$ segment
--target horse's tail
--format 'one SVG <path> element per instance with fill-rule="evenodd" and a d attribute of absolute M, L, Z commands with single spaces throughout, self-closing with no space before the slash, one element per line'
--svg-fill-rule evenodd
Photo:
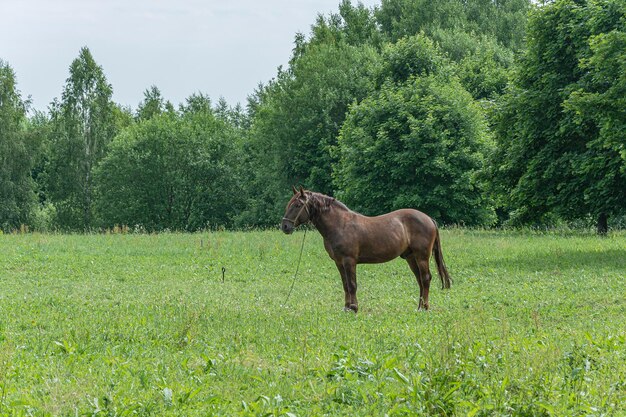
<path fill-rule="evenodd" d="M 442 289 L 450 288 L 451 284 L 451 278 L 446 267 L 443 257 L 438 227 L 436 221 L 432 219 L 435 226 L 436 232 L 436 236 L 434 245 L 433 250 L 433 254 L 436 262 L 438 273 L 440 277 L 442 284 Z"/>

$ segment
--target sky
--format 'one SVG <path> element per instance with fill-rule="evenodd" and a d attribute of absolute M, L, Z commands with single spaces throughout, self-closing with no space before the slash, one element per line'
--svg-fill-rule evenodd
<path fill-rule="evenodd" d="M 101 0 L 0 0 L 0 58 L 13 68 L 23 98 L 31 97 L 33 109 L 45 110 L 55 97 L 60 98 L 71 64 L 83 46 L 88 47 L 97 63 L 102 67 L 109 83 L 113 86 L 113 101 L 135 109 L 142 100 L 144 91 L 154 84 L 159 88 L 164 98 L 177 105 L 194 93 L 206 93 L 215 103 L 221 96 L 231 105 L 246 104 L 246 98 L 261 82 L 265 83 L 276 76 L 278 66 L 286 66 L 293 48 L 294 36 L 299 32 L 309 35 L 311 26 L 320 12 L 325 15 L 338 11 L 339 0 Z M 381 0 L 361 0 L 368 7 L 378 5 Z"/>

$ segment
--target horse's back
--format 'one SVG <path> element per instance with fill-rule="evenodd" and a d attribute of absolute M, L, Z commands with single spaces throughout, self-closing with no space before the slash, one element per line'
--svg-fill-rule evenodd
<path fill-rule="evenodd" d="M 400 209 L 395 211 L 371 218 L 374 219 L 397 219 L 406 228 L 411 232 L 431 234 L 436 230 L 436 226 L 432 218 L 426 214 L 416 209 Z"/>

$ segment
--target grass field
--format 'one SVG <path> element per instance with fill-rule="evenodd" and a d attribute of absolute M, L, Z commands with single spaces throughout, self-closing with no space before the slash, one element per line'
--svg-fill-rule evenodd
<path fill-rule="evenodd" d="M 442 232 L 443 255 L 454 280 L 450 291 L 441 290 L 436 272 L 431 290 L 430 312 L 418 312 L 418 286 L 404 261 L 358 267 L 360 312 L 344 313 L 341 280 L 316 231 L 308 233 L 298 279 L 288 304 L 284 305 L 296 264 L 303 232 L 287 237 L 275 231 L 145 235 L 0 235 L 0 415 L 179 415 L 396 416 L 626 416 L 626 234 L 619 233 L 603 238 L 587 235 L 446 230 Z"/>

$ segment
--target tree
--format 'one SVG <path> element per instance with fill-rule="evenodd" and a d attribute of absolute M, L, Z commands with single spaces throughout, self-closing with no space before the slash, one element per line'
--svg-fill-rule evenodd
<path fill-rule="evenodd" d="M 590 3 L 589 7 L 594 11 L 588 22 L 591 33 L 597 33 L 589 37 L 590 57 L 581 59 L 579 66 L 586 72 L 578 83 L 579 87 L 564 102 L 565 112 L 572 113 L 575 122 L 578 126 L 593 125 L 597 132 L 597 138 L 590 140 L 578 170 L 580 174 L 594 179 L 585 192 L 589 198 L 590 211 L 598 214 L 597 230 L 599 234 L 606 234 L 608 230 L 608 215 L 626 213 L 626 138 L 624 134 L 626 130 L 626 21 L 626 2 L 608 2 L 606 3 Z M 614 19 L 606 19 L 607 14 Z M 621 19 L 615 19 L 621 15 Z"/>
<path fill-rule="evenodd" d="M 462 30 L 476 36 L 485 35 L 496 38 L 498 42 L 507 48 L 514 50 L 519 50 L 523 47 L 525 31 L 526 14 L 531 8 L 531 0 L 506 0 L 502 1 L 482 0 L 441 0 L 437 1 L 421 0 L 382 0 L 381 5 L 374 14 L 384 36 L 392 42 L 407 36 L 411 36 L 422 32 L 431 37 L 436 31 L 453 29 L 457 31 Z"/>
<path fill-rule="evenodd" d="M 242 208 L 242 192 L 237 168 L 240 160 L 239 141 L 236 129 L 214 116 L 209 98 L 202 95 L 193 95 L 181 107 L 181 114 L 165 113 L 156 115 L 125 130 L 115 138 L 111 145 L 109 154 L 100 163 L 96 172 L 97 198 L 96 206 L 101 226 L 110 227 L 117 225 L 139 226 L 149 231 L 172 230 L 196 231 L 215 226 L 230 226 L 234 217 Z"/>
<path fill-rule="evenodd" d="M 405 82 L 398 84 L 386 82 L 381 89 L 351 109 L 341 132 L 338 149 L 339 162 L 335 167 L 335 183 L 340 192 L 339 197 L 359 211 L 371 215 L 406 207 L 417 208 L 446 223 L 481 224 L 489 223 L 492 215 L 490 205 L 485 199 L 477 174 L 482 169 L 483 155 L 488 148 L 487 133 L 483 115 L 469 94 L 456 79 L 442 75 L 427 75 L 419 77 L 411 77 Z"/>
<path fill-rule="evenodd" d="M 383 50 L 380 68 L 376 76 L 378 89 L 384 83 L 390 81 L 397 84 L 406 82 L 411 78 L 445 72 L 449 72 L 450 63 L 444 58 L 439 49 L 431 39 L 422 34 L 405 37 L 392 44 L 388 44 Z"/>
<path fill-rule="evenodd" d="M 372 88 L 373 76 L 379 56 L 372 46 L 352 46 L 341 41 L 336 44 L 323 44 L 309 45 L 305 53 L 293 61 L 288 71 L 280 72 L 276 79 L 259 93 L 250 130 L 249 152 L 255 157 L 249 159 L 249 171 L 256 174 L 249 182 L 249 195 L 256 200 L 248 205 L 255 210 L 246 216 L 247 220 L 259 224 L 269 225 L 275 222 L 283 208 L 281 196 L 294 184 L 303 184 L 312 189 L 328 194 L 333 194 L 332 175 L 333 156 L 330 151 L 337 142 L 338 133 L 350 104 L 365 97 Z"/>
<path fill-rule="evenodd" d="M 7 62 L 0 60 L 0 230 L 9 230 L 18 228 L 22 225 L 28 224 L 33 210 L 37 202 L 35 190 L 35 184 L 31 176 L 31 171 L 37 158 L 39 144 L 32 136 L 28 135 L 26 129 L 27 125 L 26 112 L 28 102 L 23 101 L 16 85 L 16 80 L 14 72 Z"/>
<path fill-rule="evenodd" d="M 149 119 L 166 111 L 166 105 L 168 104 L 164 100 L 159 89 L 154 85 L 144 91 L 144 100 L 139 105 L 136 112 L 136 119 L 139 121 L 144 121 Z"/>
<path fill-rule="evenodd" d="M 359 2 L 356 6 L 352 5 L 350 0 L 342 0 L 340 4 L 338 13 L 332 13 L 328 16 L 318 15 L 315 23 L 312 27 L 310 40 L 306 41 L 304 35 L 300 34 L 296 36 L 296 45 L 291 63 L 296 59 L 304 54 L 309 47 L 324 44 L 331 44 L 344 43 L 348 45 L 355 46 L 369 45 L 378 49 L 382 46 L 383 38 L 377 27 L 374 11 L 369 9 Z"/>
<path fill-rule="evenodd" d="M 626 212 L 626 164 L 621 154 L 623 147 L 623 130 L 615 135 L 623 126 L 624 115 L 623 74 L 618 73 L 623 67 L 624 52 L 620 48 L 625 18 L 624 3 L 619 0 L 595 1 L 560 0 L 540 8 L 532 15 L 529 25 L 528 49 L 522 61 L 513 86 L 501 102 L 496 119 L 497 150 L 493 157 L 492 182 L 503 206 L 515 222 L 542 222 L 547 216 L 554 215 L 567 219 L 578 219 L 593 215 L 597 220 L 599 233 L 606 232 L 606 218 Z"/>
<path fill-rule="evenodd" d="M 331 175 L 341 153 L 334 151 L 349 108 L 357 105 L 388 83 L 397 83 L 398 88 L 409 79 L 443 71 L 447 77 L 460 79 L 462 84 L 477 99 L 494 100 L 504 91 L 515 51 L 522 47 L 527 12 L 531 5 L 530 0 L 509 0 L 494 2 L 490 0 L 447 0 L 434 2 L 407 0 L 383 0 L 380 7 L 369 9 L 361 4 L 354 6 L 350 0 L 341 0 L 337 14 L 319 15 L 308 37 L 300 33 L 296 35 L 292 57 L 286 70 L 280 69 L 276 78 L 255 93 L 248 107 L 250 125 L 246 156 L 246 172 L 254 173 L 247 180 L 248 207 L 242 214 L 241 222 L 269 225 L 279 218 L 285 194 L 294 183 L 332 195 L 341 190 Z M 455 43 L 457 36 L 466 40 L 465 44 Z"/>
<path fill-rule="evenodd" d="M 52 127 L 49 162 L 46 171 L 46 189 L 49 199 L 56 206 L 58 224 L 62 229 L 86 230 L 92 227 L 93 206 L 93 171 L 96 165 L 106 155 L 106 146 L 115 134 L 115 107 L 112 101 L 112 87 L 107 81 L 101 67 L 96 64 L 88 48 L 83 47 L 80 51 L 78 58 L 73 61 L 70 67 L 70 75 L 65 84 L 61 101 L 55 100 L 51 106 Z"/>
<path fill-rule="evenodd" d="M 457 63 L 454 70 L 463 86 L 469 91 L 476 100 L 495 100 L 504 93 L 509 82 L 514 64 L 514 55 L 513 51 L 498 44 L 493 37 L 478 37 L 469 35 L 465 32 L 451 31 L 440 31 L 434 37 L 437 44 L 443 52 Z"/>

